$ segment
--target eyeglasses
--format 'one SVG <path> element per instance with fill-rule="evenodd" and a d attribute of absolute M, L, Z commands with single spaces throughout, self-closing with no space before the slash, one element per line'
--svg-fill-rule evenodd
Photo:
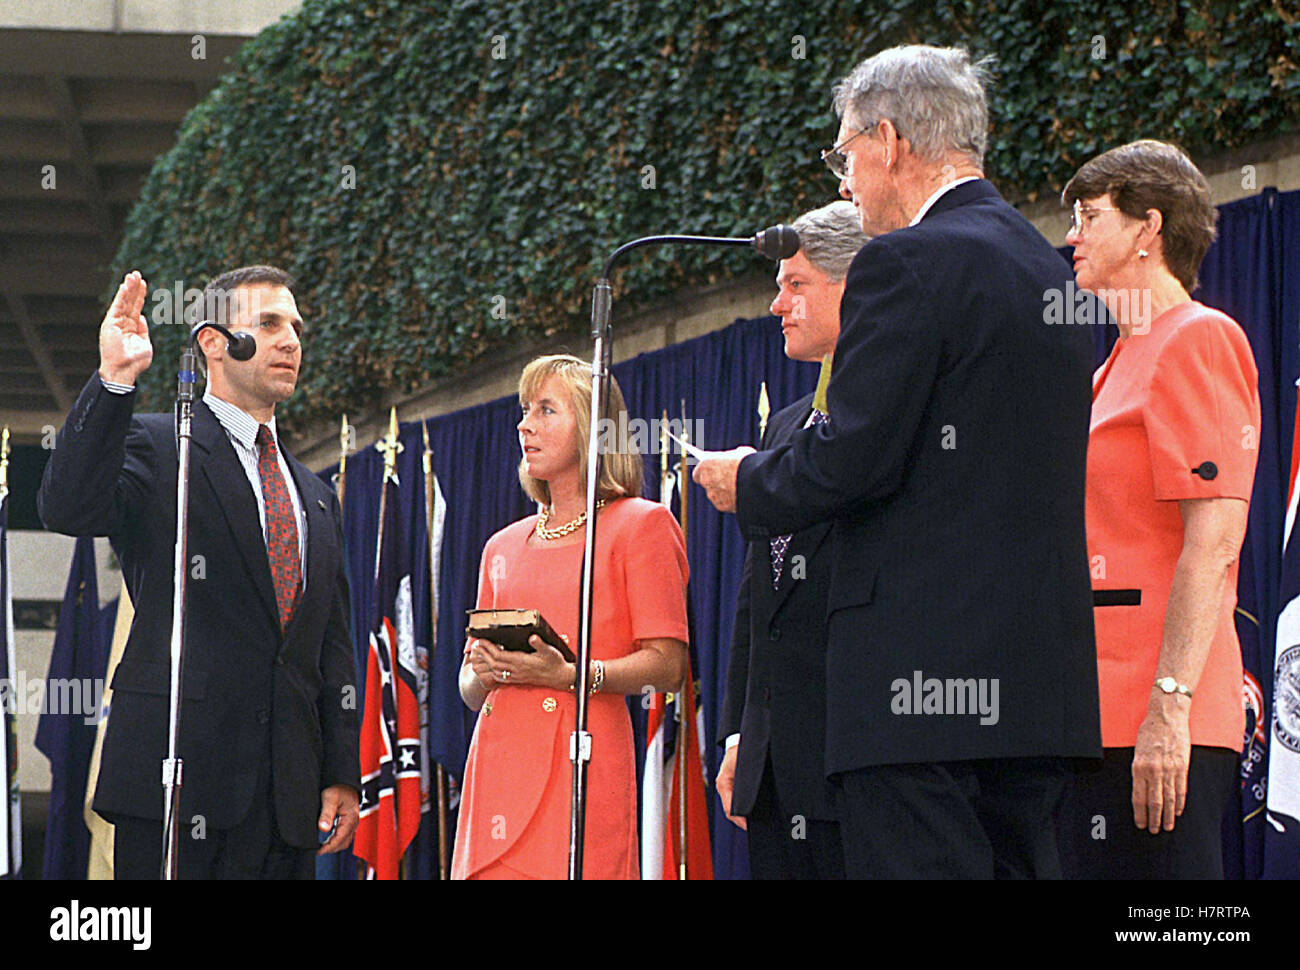
<path fill-rule="evenodd" d="M 847 178 L 849 158 L 842 150 L 847 144 L 863 134 L 867 134 L 871 129 L 860 129 L 856 133 L 829 149 L 821 151 L 820 155 L 821 159 L 836 178 L 841 179 Z"/>
<path fill-rule="evenodd" d="M 1084 207 L 1081 200 L 1076 199 L 1073 205 L 1069 230 L 1077 235 L 1082 235 L 1089 230 L 1096 217 L 1100 214 L 1106 212 L 1116 212 L 1123 211 L 1116 208 L 1100 207 Z"/>

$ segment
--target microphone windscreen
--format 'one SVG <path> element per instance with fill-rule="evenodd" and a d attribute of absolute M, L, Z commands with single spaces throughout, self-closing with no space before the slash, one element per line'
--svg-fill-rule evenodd
<path fill-rule="evenodd" d="M 783 260 L 791 257 L 801 248 L 797 233 L 792 227 L 782 224 L 762 230 L 755 236 L 754 243 L 755 249 L 764 256 L 773 260 Z"/>
<path fill-rule="evenodd" d="M 239 361 L 246 361 L 252 358 L 256 351 L 256 342 L 254 337 L 245 331 L 229 334 L 227 352 L 232 359 Z"/>

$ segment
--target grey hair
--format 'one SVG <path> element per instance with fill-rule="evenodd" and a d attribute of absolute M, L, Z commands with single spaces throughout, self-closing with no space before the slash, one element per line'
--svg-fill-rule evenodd
<path fill-rule="evenodd" d="M 855 206 L 849 201 L 838 201 L 798 216 L 791 225 L 799 236 L 800 250 L 812 265 L 827 276 L 831 282 L 839 282 L 846 277 L 850 265 L 857 252 L 872 238 L 861 229 L 861 221 Z"/>
<path fill-rule="evenodd" d="M 948 151 L 963 153 L 981 168 L 988 143 L 988 112 L 985 91 L 995 59 L 989 56 L 973 62 L 965 48 L 905 45 L 887 49 L 861 62 L 850 74 L 836 84 L 833 90 L 834 111 L 842 119 L 848 110 L 856 124 L 869 129 L 885 118 L 893 122 L 901 137 L 908 139 L 914 152 L 927 161 L 940 161 Z"/>

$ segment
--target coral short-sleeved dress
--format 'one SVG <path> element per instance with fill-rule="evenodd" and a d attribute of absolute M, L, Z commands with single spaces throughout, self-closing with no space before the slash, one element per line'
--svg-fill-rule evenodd
<path fill-rule="evenodd" d="M 1155 679 L 1173 576 L 1185 537 L 1178 500 L 1227 497 L 1250 500 L 1258 451 L 1260 408 L 1255 360 L 1245 334 L 1232 318 L 1192 300 L 1165 311 L 1146 331 L 1117 342 L 1105 364 L 1095 374 L 1087 469 L 1086 510 L 1087 542 L 1097 600 L 1095 615 L 1103 747 L 1133 747 Z M 1191 744 L 1240 750 L 1244 728 L 1241 651 L 1234 623 L 1238 568 L 1235 561 L 1229 572 L 1208 658 L 1190 704 Z"/>
<path fill-rule="evenodd" d="M 452 878 L 519 878 L 564 879 L 567 874 L 571 773 L 568 747 L 575 720 L 575 694 L 530 685 L 503 685 L 490 692 L 479 715 L 468 754 L 453 856 Z M 683 538 L 674 516 L 663 506 L 638 497 L 614 500 L 600 511 L 596 535 L 595 602 L 592 631 L 592 659 L 614 660 L 634 652 L 637 640 L 669 638 L 687 642 L 686 586 L 688 569 Z M 588 729 L 592 736 L 583 873 L 589 879 L 634 879 L 638 877 L 637 804 L 632 728 L 624 695 L 599 693 L 590 698 Z M 557 633 L 566 634 L 577 648 L 583 543 L 551 547 L 527 545 L 538 519 L 534 514 L 494 534 L 484 545 L 477 608 L 539 609 Z"/>

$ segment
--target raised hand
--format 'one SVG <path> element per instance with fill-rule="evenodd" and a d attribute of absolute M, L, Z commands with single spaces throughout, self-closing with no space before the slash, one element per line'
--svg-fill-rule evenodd
<path fill-rule="evenodd" d="M 99 376 L 110 382 L 133 386 L 138 376 L 150 366 L 153 354 L 146 321 L 142 313 L 147 291 L 147 285 L 138 271 L 133 271 L 124 278 L 101 325 L 99 338 L 100 356 Z"/>

